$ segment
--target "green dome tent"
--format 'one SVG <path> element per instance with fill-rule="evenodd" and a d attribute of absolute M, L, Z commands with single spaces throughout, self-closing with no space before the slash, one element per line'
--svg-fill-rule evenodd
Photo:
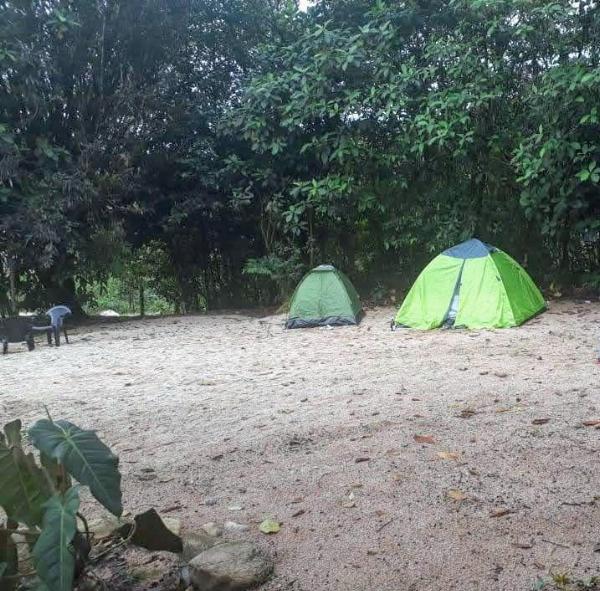
<path fill-rule="evenodd" d="M 355 325 L 359 323 L 362 313 L 362 309 L 357 292 L 352 284 L 346 276 L 331 265 L 320 265 L 308 273 L 298 285 L 293 295 L 287 322 L 285 328 L 301 328 L 330 325 L 336 326 L 343 325 Z"/>
<path fill-rule="evenodd" d="M 526 271 L 506 253 L 476 239 L 472 239 L 444 251 L 430 262 L 421 273 L 407 295 L 394 320 L 394 325 L 422 329 L 430 329 L 442 326 L 477 328 L 510 327 L 519 325 L 545 309 L 544 298 Z"/>

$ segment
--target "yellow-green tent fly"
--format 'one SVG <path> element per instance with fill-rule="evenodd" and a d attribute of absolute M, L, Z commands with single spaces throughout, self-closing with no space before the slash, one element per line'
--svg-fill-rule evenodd
<path fill-rule="evenodd" d="M 525 270 L 507 254 L 499 249 L 474 238 L 444 251 L 430 262 L 421 273 L 407 295 L 394 320 L 394 326 L 429 329 L 445 326 L 472 328 L 486 328 L 518 326 L 545 309 L 545 301 L 540 291 Z"/>

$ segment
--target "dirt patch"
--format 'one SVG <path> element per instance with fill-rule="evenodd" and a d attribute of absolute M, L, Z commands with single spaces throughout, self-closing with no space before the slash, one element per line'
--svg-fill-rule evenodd
<path fill-rule="evenodd" d="M 239 537 L 257 540 L 277 556 L 275 577 L 263 590 L 293 589 L 298 591 L 513 590 L 528 589 L 537 578 L 562 569 L 586 576 L 597 573 L 600 511 L 599 430 L 582 422 L 600 419 L 600 367 L 594 360 L 600 329 L 600 305 L 568 302 L 553 304 L 550 311 L 518 329 L 491 331 L 389 331 L 392 308 L 371 310 L 359 327 L 284 331 L 282 315 L 259 318 L 232 314 L 110 323 L 84 327 L 74 333 L 71 345 L 51 349 L 42 344 L 32 353 L 15 346 L 0 362 L 0 419 L 23 418 L 26 423 L 42 416 L 45 403 L 53 415 L 99 431 L 121 457 L 125 504 L 133 514 L 154 506 L 182 519 L 191 530 L 208 521 L 233 521 L 250 525 Z M 283 522 L 280 533 L 266 537 L 257 526 L 267 516 Z M 145 468 L 152 468 L 156 477 L 149 482 Z"/>

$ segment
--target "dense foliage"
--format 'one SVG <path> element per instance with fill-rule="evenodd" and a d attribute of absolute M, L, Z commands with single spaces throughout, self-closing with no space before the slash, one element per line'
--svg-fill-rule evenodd
<path fill-rule="evenodd" d="M 290 2 L 251 0 L 0 0 L 0 253 L 3 269 L 0 290 L 29 308 L 57 301 L 77 306 L 114 280 L 141 306 L 147 292 L 179 311 L 282 300 L 304 269 L 324 260 L 342 266 L 364 292 L 407 284 L 433 252 L 474 234 L 507 250 L 544 283 L 599 283 L 600 253 L 600 8 L 595 0 L 450 0 L 377 1 L 371 0 L 321 0 L 303 14 Z M 9 300 L 0 294 L 0 308 L 7 309 Z"/>

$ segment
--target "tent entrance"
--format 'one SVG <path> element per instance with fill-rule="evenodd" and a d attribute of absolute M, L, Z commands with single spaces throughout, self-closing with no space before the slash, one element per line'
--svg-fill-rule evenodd
<path fill-rule="evenodd" d="M 449 328 L 453 327 L 458 313 L 462 276 L 465 263 L 463 260 L 457 279 L 449 306 L 442 323 L 442 326 Z"/>
<path fill-rule="evenodd" d="M 451 302 L 450 307 L 446 315 L 444 322 L 445 325 L 449 327 L 453 326 L 455 322 L 458 310 L 459 298 L 459 294 L 455 293 L 452 298 Z"/>

